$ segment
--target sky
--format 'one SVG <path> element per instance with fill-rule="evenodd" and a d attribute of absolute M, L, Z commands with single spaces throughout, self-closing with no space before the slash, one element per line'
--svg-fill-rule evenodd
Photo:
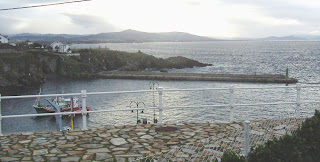
<path fill-rule="evenodd" d="M 92 34 L 112 32 L 117 32 L 129 29 L 147 32 L 185 32 L 197 35 L 218 38 L 259 38 L 271 36 L 304 35 L 320 35 L 320 0 L 91 0 L 93 1 L 61 5 L 27 9 L 4 11 L 0 11 L 0 34 L 36 33 L 45 34 Z M 0 9 L 51 3 L 71 1 L 72 0 L 0 0 Z"/>

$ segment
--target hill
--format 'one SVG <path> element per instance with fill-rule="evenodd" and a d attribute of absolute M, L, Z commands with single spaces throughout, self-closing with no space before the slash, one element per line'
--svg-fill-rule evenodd
<path fill-rule="evenodd" d="M 207 66 L 210 64 L 205 64 L 189 59 L 182 57 L 174 57 L 166 59 L 158 58 L 141 52 L 133 53 L 101 49 L 102 50 L 94 49 L 81 49 L 75 52 L 81 53 L 81 56 L 68 56 L 64 54 L 45 52 L 39 49 L 20 49 L 11 47 L 13 48 L 0 51 L 0 93 L 3 88 L 30 86 L 35 86 L 44 83 L 47 74 L 54 74 L 65 77 L 77 79 L 86 78 L 94 78 L 97 73 L 104 71 L 112 71 L 116 70 L 121 71 L 141 71 L 147 69 L 155 69 L 159 70 L 165 68 L 191 68 L 195 66 Z"/>
<path fill-rule="evenodd" d="M 115 32 L 95 34 L 87 35 L 79 35 L 57 34 L 37 34 L 27 33 L 12 35 L 9 37 L 11 41 L 19 41 L 17 40 L 23 41 L 27 40 L 34 41 L 53 41 L 57 40 L 77 43 L 75 42 L 85 42 L 89 43 L 102 42 L 181 42 L 204 41 L 209 41 L 218 40 L 212 38 L 194 35 L 188 33 L 178 32 L 151 33 L 132 30 L 126 30 L 119 32 Z"/>
<path fill-rule="evenodd" d="M 283 37 L 272 36 L 264 38 L 257 39 L 259 40 L 263 40 L 278 41 L 276 40 L 282 41 L 286 41 L 286 40 L 290 41 L 303 40 L 301 41 L 305 40 L 316 41 L 320 40 L 320 36 L 314 35 L 292 35 L 288 36 L 281 36 Z"/>

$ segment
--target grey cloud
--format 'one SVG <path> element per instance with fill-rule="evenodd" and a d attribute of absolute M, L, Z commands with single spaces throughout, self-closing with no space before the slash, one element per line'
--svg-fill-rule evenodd
<path fill-rule="evenodd" d="M 14 27 L 22 21 L 14 18 L 11 18 L 3 16 L 0 15 L 0 20 L 1 24 L 6 24 L 4 25 L 0 25 L 0 34 L 12 34 L 18 32 L 16 28 Z"/>
<path fill-rule="evenodd" d="M 70 18 L 71 22 L 76 25 L 78 25 L 90 30 L 98 30 L 98 32 L 110 32 L 117 31 L 117 28 L 113 25 L 105 20 L 104 18 L 98 16 L 92 15 L 76 14 L 64 13 L 62 14 Z"/>
<path fill-rule="evenodd" d="M 43 4 L 56 3 L 63 2 L 66 0 L 10 0 L 1 2 L 0 1 L 1 7 L 0 6 L 1 10 L 3 8 L 11 8 L 20 7 L 29 6 L 37 4 Z"/>
<path fill-rule="evenodd" d="M 254 21 L 242 19 L 241 20 L 237 19 L 233 19 L 235 20 L 229 20 L 231 24 L 235 27 L 236 32 L 239 33 L 239 37 L 261 38 L 263 37 L 274 36 L 281 36 L 294 35 L 302 33 L 308 33 L 305 31 L 309 31 L 313 28 L 305 25 L 282 25 L 276 26 L 272 25 L 268 25 Z"/>
<path fill-rule="evenodd" d="M 232 23 L 238 28 L 247 29 L 249 35 L 252 35 L 256 30 L 255 34 L 264 35 L 263 33 L 268 33 L 268 35 L 279 35 L 304 34 L 308 34 L 314 31 L 320 31 L 319 21 L 320 23 L 320 10 L 315 8 L 311 8 L 311 7 L 307 5 L 299 4 L 293 2 L 289 0 L 221 0 L 221 3 L 228 5 L 250 5 L 254 8 L 258 10 L 262 15 L 272 17 L 278 19 L 288 20 L 287 19 L 295 20 L 301 24 L 284 25 L 275 26 L 267 26 L 257 22 L 253 22 L 249 20 L 238 19 L 238 20 L 235 19 L 227 20 Z"/>
<path fill-rule="evenodd" d="M 294 19 L 299 21 L 300 22 L 311 23 L 315 21 L 320 21 L 320 11 L 319 9 L 311 8 L 308 6 L 295 3 L 289 0 L 221 0 L 222 3 L 226 3 L 228 5 L 237 4 L 241 4 L 241 5 L 245 4 L 254 6 L 262 13 L 267 16 L 270 16 L 275 18 L 286 19 Z"/>

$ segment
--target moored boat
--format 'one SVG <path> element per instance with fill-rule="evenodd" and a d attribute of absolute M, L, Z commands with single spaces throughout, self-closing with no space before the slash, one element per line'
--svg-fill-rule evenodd
<path fill-rule="evenodd" d="M 82 111 L 82 107 L 77 98 L 72 97 L 68 98 L 59 97 L 52 100 L 52 102 L 58 106 L 59 106 L 60 110 L 60 112 L 63 112 Z M 39 99 L 38 98 L 36 102 L 33 106 L 37 113 L 53 113 L 55 112 L 55 108 L 53 106 L 49 104 L 47 105 L 41 104 Z M 91 109 L 88 107 L 86 107 L 87 111 L 88 111 Z"/>

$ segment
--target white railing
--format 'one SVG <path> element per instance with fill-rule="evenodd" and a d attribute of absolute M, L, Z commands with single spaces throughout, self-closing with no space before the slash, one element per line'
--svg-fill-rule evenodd
<path fill-rule="evenodd" d="M 64 115 L 75 114 L 82 114 L 82 129 L 85 130 L 87 129 L 87 119 L 86 117 L 88 113 L 115 112 L 123 111 L 140 110 L 150 110 L 159 109 L 159 124 L 163 124 L 163 111 L 169 109 L 193 108 L 216 107 L 229 107 L 230 111 L 230 121 L 234 121 L 234 111 L 235 107 L 251 106 L 268 105 L 296 104 L 295 112 L 296 117 L 300 117 L 300 112 L 301 104 L 312 103 L 320 103 L 320 101 L 301 101 L 301 88 L 305 88 L 309 87 L 320 88 L 320 85 L 307 85 L 303 86 L 299 83 L 295 86 L 280 86 L 258 87 L 236 87 L 232 86 L 229 88 L 208 88 L 186 89 L 165 89 L 160 87 L 155 90 L 149 90 L 127 91 L 99 92 L 86 92 L 86 90 L 82 90 L 81 93 L 58 94 L 36 95 L 12 96 L 0 96 L 0 135 L 2 135 L 1 127 L 1 123 L 2 119 L 9 118 L 31 117 L 42 116 Z M 32 114 L 14 115 L 10 115 L 2 116 L 1 109 L 1 100 L 8 99 L 36 98 L 39 97 L 56 97 L 58 96 L 81 96 L 82 102 L 82 112 L 66 112 L 54 113 Z M 119 94 L 134 93 L 144 93 L 148 92 L 157 92 L 159 96 L 158 106 L 152 107 L 135 108 L 104 110 L 99 110 L 87 111 L 86 106 L 87 95 Z M 217 105 L 214 104 L 210 105 L 199 105 L 177 106 L 164 106 L 163 101 L 163 92 L 182 91 L 205 91 L 207 90 L 229 90 L 229 104 L 225 104 Z M 297 94 L 295 102 L 282 102 L 245 104 L 236 104 L 234 99 L 236 90 L 249 89 L 277 89 L 279 88 L 290 88 L 296 89 Z"/>

